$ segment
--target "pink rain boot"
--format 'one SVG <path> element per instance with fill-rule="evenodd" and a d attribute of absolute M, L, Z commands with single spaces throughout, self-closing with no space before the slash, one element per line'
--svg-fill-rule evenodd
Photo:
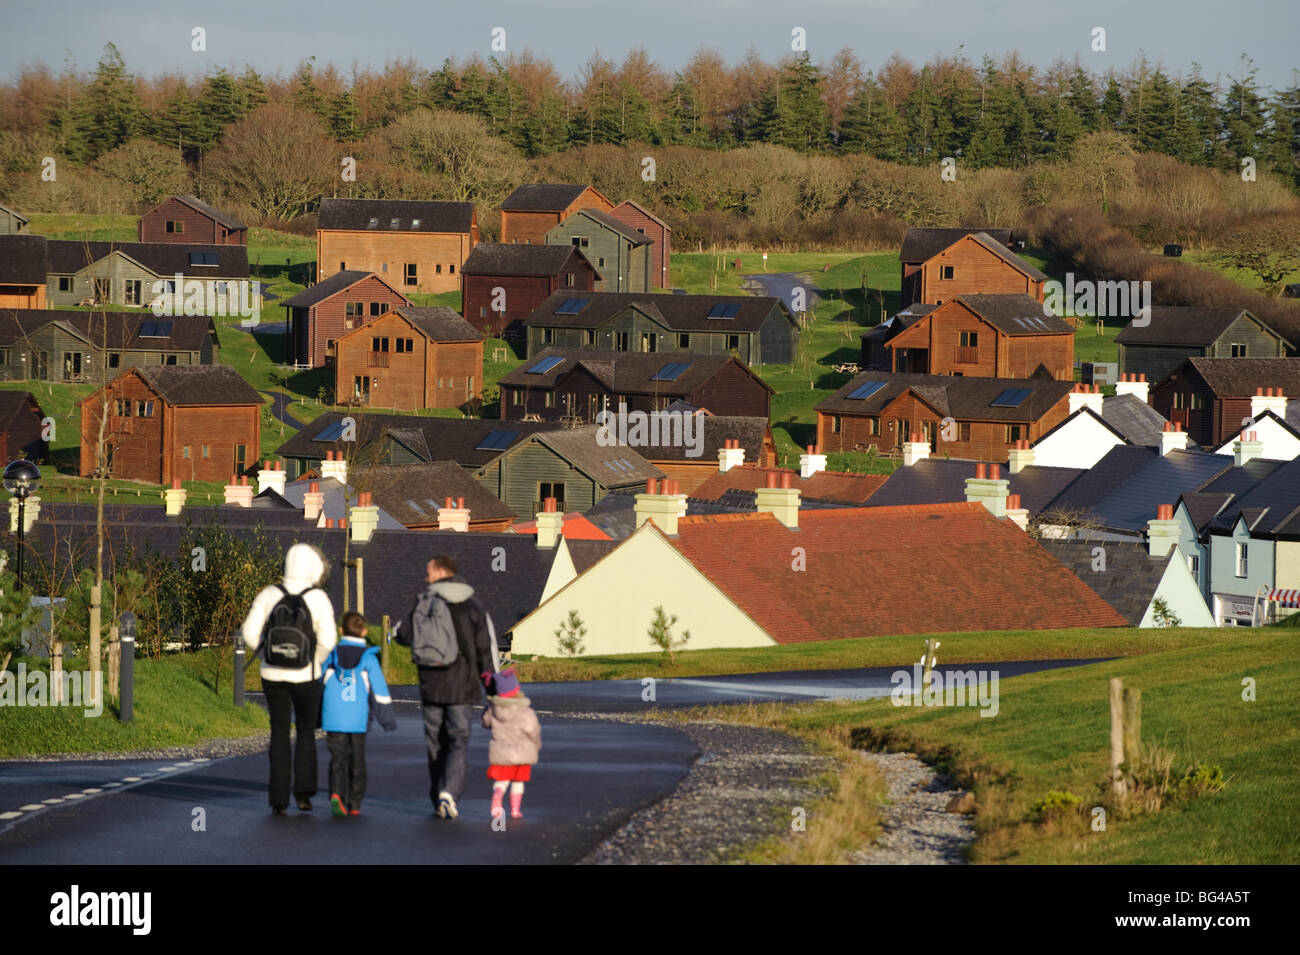
<path fill-rule="evenodd" d="M 521 810 L 521 806 L 523 793 L 511 791 L 510 802 L 511 810 L 510 814 L 512 819 L 520 819 L 523 815 Z"/>
<path fill-rule="evenodd" d="M 496 818 L 504 814 L 503 801 L 505 790 L 501 788 L 494 787 L 492 796 L 490 813 L 492 818 Z"/>

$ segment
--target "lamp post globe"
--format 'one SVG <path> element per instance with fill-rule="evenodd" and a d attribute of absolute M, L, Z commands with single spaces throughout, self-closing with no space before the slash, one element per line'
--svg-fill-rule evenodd
<path fill-rule="evenodd" d="M 41 475 L 38 467 L 30 460 L 19 460 L 11 463 L 6 467 L 0 480 L 7 491 L 18 500 L 17 528 L 17 559 L 16 582 L 18 591 L 23 588 L 23 575 L 25 548 L 25 501 L 39 489 Z"/>

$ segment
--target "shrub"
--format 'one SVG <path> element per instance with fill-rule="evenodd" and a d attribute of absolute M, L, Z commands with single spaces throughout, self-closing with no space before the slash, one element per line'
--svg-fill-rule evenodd
<path fill-rule="evenodd" d="M 1076 812 L 1082 804 L 1082 798 L 1068 791 L 1051 790 L 1042 798 L 1033 804 L 1030 810 L 1032 816 L 1039 821 L 1046 821 Z"/>

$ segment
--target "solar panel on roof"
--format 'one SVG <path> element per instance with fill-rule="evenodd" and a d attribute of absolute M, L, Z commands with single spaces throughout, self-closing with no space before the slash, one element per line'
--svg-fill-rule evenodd
<path fill-rule="evenodd" d="M 476 447 L 476 450 L 497 451 L 506 450 L 518 437 L 520 432 L 505 430 L 491 430 Z"/>
<path fill-rule="evenodd" d="M 332 424 L 314 436 L 313 441 L 322 442 L 333 442 L 339 439 L 343 432 L 344 426 L 342 420 Z"/>
<path fill-rule="evenodd" d="M 191 266 L 215 266 L 218 264 L 216 252 L 192 252 L 189 253 L 189 261 Z"/>
<path fill-rule="evenodd" d="M 1008 388 L 1001 393 L 996 399 L 989 404 L 993 407 L 1018 407 L 1023 401 L 1027 397 L 1032 393 L 1032 389 L 1022 388 Z"/>
<path fill-rule="evenodd" d="M 416 513 L 423 516 L 425 512 L 423 510 L 414 500 L 408 499 L 407 504 L 410 509 Z"/>
<path fill-rule="evenodd" d="M 711 309 L 707 317 L 713 319 L 730 319 L 735 317 L 738 312 L 740 305 L 736 303 L 716 303 Z"/>
<path fill-rule="evenodd" d="M 563 361 L 563 357 L 559 356 L 550 356 L 541 360 L 526 370 L 526 374 L 545 374 Z"/>
<path fill-rule="evenodd" d="M 876 381 L 868 381 L 861 385 L 845 397 L 850 399 L 865 400 L 873 395 L 885 386 L 886 382 Z"/>
<path fill-rule="evenodd" d="M 662 367 L 660 370 L 653 375 L 651 380 L 658 381 L 674 381 L 690 367 L 690 363 L 680 362 L 671 362 Z"/>
<path fill-rule="evenodd" d="M 555 314 L 572 315 L 578 314 L 589 305 L 591 299 L 581 298 L 571 298 L 566 300 L 555 310 Z"/>

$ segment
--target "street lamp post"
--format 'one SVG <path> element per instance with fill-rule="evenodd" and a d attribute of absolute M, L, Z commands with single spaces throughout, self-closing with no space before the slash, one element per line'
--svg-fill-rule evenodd
<path fill-rule="evenodd" d="M 25 529 L 25 501 L 39 488 L 41 475 L 37 466 L 29 460 L 19 460 L 11 463 L 4 469 L 2 482 L 5 489 L 18 500 L 17 524 L 18 543 L 17 550 L 17 589 L 22 590 L 24 577 Z"/>

